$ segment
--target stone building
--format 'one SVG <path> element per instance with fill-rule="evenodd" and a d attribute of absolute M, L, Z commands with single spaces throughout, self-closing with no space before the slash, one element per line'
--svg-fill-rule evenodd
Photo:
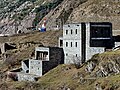
<path fill-rule="evenodd" d="M 104 52 L 107 49 L 112 49 L 110 48 L 114 47 L 114 43 L 112 35 L 112 24 L 108 22 L 90 22 L 88 23 L 79 23 L 67 24 L 63 26 L 63 37 L 60 37 L 59 40 L 59 47 L 63 48 L 64 53 L 64 57 L 65 61 L 64 59 L 65 64 L 75 63 L 76 61 L 80 63 L 83 63 L 88 60 L 92 58 L 91 57 L 95 54 Z"/>
<path fill-rule="evenodd" d="M 23 81 L 36 81 L 37 79 L 38 78 L 47 72 L 55 67 L 60 64 L 63 64 L 64 62 L 63 49 L 56 47 L 36 47 L 35 50 L 35 55 L 34 59 L 31 59 L 22 61 L 22 65 L 20 69 L 14 70 L 9 72 L 8 75 L 10 77 L 14 79 L 14 80 Z"/>

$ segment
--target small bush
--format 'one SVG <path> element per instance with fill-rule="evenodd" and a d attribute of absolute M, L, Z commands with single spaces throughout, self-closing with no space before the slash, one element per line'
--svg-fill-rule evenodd
<path fill-rule="evenodd" d="M 79 57 L 73 56 L 73 62 L 76 68 L 79 69 L 81 66 L 82 62 L 81 61 L 81 57 Z"/>

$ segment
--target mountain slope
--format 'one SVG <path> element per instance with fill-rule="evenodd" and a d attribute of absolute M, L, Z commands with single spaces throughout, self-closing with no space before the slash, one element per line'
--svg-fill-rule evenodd
<path fill-rule="evenodd" d="M 0 84 L 2 90 L 4 90 L 6 87 L 6 90 L 43 90 L 120 90 L 120 63 L 119 64 L 120 58 L 118 57 L 120 53 L 120 52 L 119 50 L 117 51 L 107 52 L 100 54 L 94 56 L 91 60 L 84 64 L 79 68 L 77 69 L 75 65 L 60 65 L 52 70 L 51 70 L 47 73 L 41 77 L 39 79 L 37 82 L 18 82 L 8 81 Z M 118 70 L 119 72 L 117 72 Z"/>
<path fill-rule="evenodd" d="M 72 12 L 70 18 L 69 16 L 69 21 L 71 20 L 73 22 L 80 22 L 84 21 L 89 22 L 94 22 L 96 21 L 99 22 L 97 21 L 101 22 L 101 21 L 103 22 L 108 21 L 113 23 L 113 29 L 120 30 L 119 24 L 120 22 L 120 1 L 114 0 L 100 0 L 102 1 L 94 0 L 87 0 L 89 1 L 85 3 L 81 5 L 80 5 Z"/>
<path fill-rule="evenodd" d="M 28 32 L 35 29 L 36 26 L 43 17 L 58 5 L 63 1 L 61 0 L 13 0 L 15 1 L 9 0 L 8 1 L 4 0 L 5 1 L 0 0 L 0 6 L 1 4 L 0 11 L 0 32 L 3 34 L 14 34 L 18 32 L 18 31 L 23 32 Z"/>
<path fill-rule="evenodd" d="M 61 21 L 63 24 L 66 23 L 70 23 L 87 22 L 112 22 L 113 24 L 113 30 L 118 30 L 120 29 L 119 25 L 120 21 L 120 1 L 114 0 L 100 0 L 102 1 L 94 0 L 64 0 L 61 4 L 52 11 L 46 15 L 46 18 L 48 18 L 48 22 L 47 27 L 51 29 L 52 28 L 54 28 L 50 26 L 54 26 L 56 23 L 56 19 L 61 19 Z"/>
<path fill-rule="evenodd" d="M 55 31 L 53 30 L 54 31 L 40 32 L 34 32 L 25 34 L 21 34 L 12 36 L 4 37 L 0 37 L 0 43 L 8 42 L 16 46 L 16 49 L 11 49 L 6 51 L 3 55 L 6 55 L 7 57 L 5 61 L 2 61 L 3 59 L 0 61 L 0 90 L 46 90 L 97 90 L 101 89 L 106 90 L 119 90 L 120 88 L 120 59 L 119 54 L 120 56 L 120 50 L 116 51 L 111 51 L 100 54 L 97 54 L 92 57 L 92 59 L 87 62 L 79 67 L 80 68 L 76 67 L 76 63 L 75 65 L 60 65 L 47 73 L 44 76 L 40 77 L 38 81 L 36 82 L 15 82 L 9 79 L 6 75 L 7 71 L 9 71 L 15 68 L 16 68 L 20 67 L 20 63 L 22 59 L 23 60 L 27 58 L 31 58 L 34 54 L 34 48 L 37 46 L 57 46 L 59 37 L 62 36 L 62 30 Z M 2 54 L 1 53 L 1 56 L 2 58 Z"/>
<path fill-rule="evenodd" d="M 113 24 L 113 29 L 118 30 L 120 29 L 119 25 L 120 21 L 120 1 L 116 0 L 99 0 L 101 1 L 95 0 L 6 0 L 0 0 L 0 32 L 4 34 L 7 33 L 11 33 L 11 34 L 15 33 L 20 30 L 22 31 L 20 32 L 26 32 L 37 29 L 40 27 L 44 17 L 45 18 L 47 19 L 47 30 L 53 30 L 53 29 L 56 25 L 56 20 L 60 19 L 61 20 L 61 24 L 68 23 L 72 23 L 72 22 L 76 23 L 81 22 L 97 22 L 95 21 L 104 22 L 112 22 Z"/>

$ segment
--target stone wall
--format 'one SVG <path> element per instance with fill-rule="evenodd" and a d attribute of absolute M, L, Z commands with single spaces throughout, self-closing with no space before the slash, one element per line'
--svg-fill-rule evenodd
<path fill-rule="evenodd" d="M 29 62 L 29 74 L 38 75 L 38 76 L 42 76 L 42 65 L 43 67 L 42 62 L 41 60 L 34 60 L 30 59 Z"/>
<path fill-rule="evenodd" d="M 103 53 L 105 50 L 105 48 L 107 48 L 111 49 L 114 45 L 112 34 L 112 24 L 108 22 L 81 22 L 83 23 L 79 23 L 67 24 L 63 26 L 63 47 L 65 60 L 64 60 L 66 65 L 67 64 L 75 63 L 75 61 L 73 61 L 77 58 L 81 64 L 81 62 L 83 63 L 88 60 L 91 59 L 92 55 L 99 53 Z M 59 40 L 62 39 L 61 37 Z M 106 42 L 107 40 L 108 42 L 108 43 Z M 77 47 L 76 45 L 77 42 Z M 60 47 L 60 44 L 59 45 Z"/>
<path fill-rule="evenodd" d="M 38 76 L 30 74 L 27 74 L 19 72 L 18 74 L 17 72 L 18 80 L 19 81 L 36 81 L 38 77 Z"/>
<path fill-rule="evenodd" d="M 96 54 L 105 52 L 105 48 L 103 47 L 91 47 L 87 48 L 88 52 L 87 50 L 86 56 L 86 60 L 88 60 L 92 58 L 92 56 Z"/>
<path fill-rule="evenodd" d="M 64 59 L 65 63 L 65 64 L 74 63 L 73 57 L 77 56 L 78 57 L 82 56 L 81 55 L 81 33 L 80 35 L 81 31 L 81 24 L 66 24 L 68 25 L 64 25 L 63 28 L 63 46 L 65 61 Z M 68 46 L 66 46 L 66 43 L 68 43 Z M 77 42 L 77 46 L 75 45 Z M 71 45 L 72 42 L 72 47 Z"/>
<path fill-rule="evenodd" d="M 29 60 L 25 60 L 21 62 L 22 66 L 22 68 L 23 72 L 28 73 L 29 71 Z"/>
<path fill-rule="evenodd" d="M 60 64 L 64 64 L 64 56 L 63 49 L 61 48 L 53 47 L 48 48 L 50 49 L 49 53 L 50 51 L 50 60 L 48 61 L 43 61 L 42 67 L 43 71 L 42 69 L 43 73 L 41 74 L 44 74 L 50 70 L 54 68 Z"/>
<path fill-rule="evenodd" d="M 22 67 L 21 71 L 12 71 L 13 74 L 15 72 L 17 75 L 18 81 L 34 81 L 39 77 L 46 73 L 47 72 L 60 64 L 64 64 L 64 55 L 63 50 L 62 48 L 54 47 L 36 47 L 35 52 L 35 59 L 31 59 L 22 61 Z M 38 54 L 38 52 L 42 52 L 40 54 L 40 56 L 44 57 L 46 56 L 42 53 L 47 52 L 48 52 L 47 60 L 43 59 L 45 60 L 40 59 L 42 60 L 37 60 Z"/>

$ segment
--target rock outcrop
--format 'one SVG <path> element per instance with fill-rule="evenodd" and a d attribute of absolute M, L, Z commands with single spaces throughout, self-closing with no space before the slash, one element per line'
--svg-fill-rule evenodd
<path fill-rule="evenodd" d="M 95 59 L 89 61 L 87 65 L 85 70 L 95 77 L 104 77 L 112 75 L 115 75 L 120 73 L 120 60 L 119 55 L 110 55 L 112 56 L 106 55 L 102 55 L 96 58 L 99 58 L 95 60 Z"/>

